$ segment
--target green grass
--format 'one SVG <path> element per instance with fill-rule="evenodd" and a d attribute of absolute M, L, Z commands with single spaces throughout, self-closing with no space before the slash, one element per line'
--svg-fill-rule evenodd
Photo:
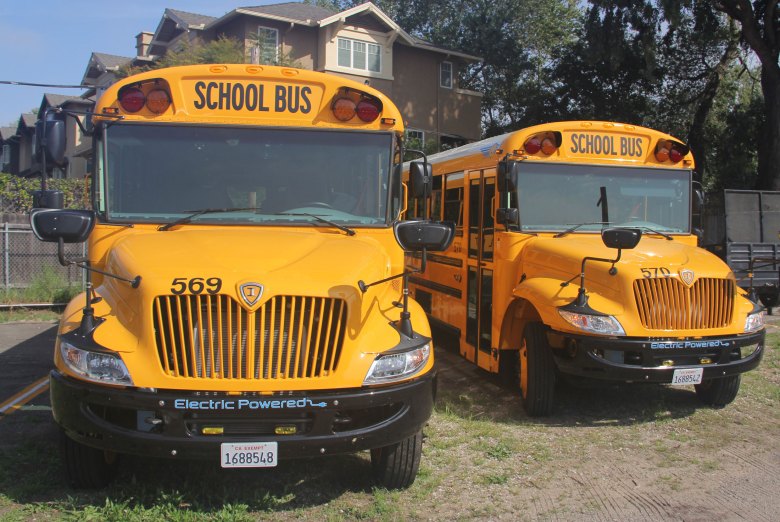
<path fill-rule="evenodd" d="M 83 290 L 80 284 L 70 286 L 67 281 L 50 267 L 45 267 L 36 274 L 29 286 L 22 288 L 8 288 L 0 291 L 0 304 L 22 304 L 45 303 L 66 303 Z"/>

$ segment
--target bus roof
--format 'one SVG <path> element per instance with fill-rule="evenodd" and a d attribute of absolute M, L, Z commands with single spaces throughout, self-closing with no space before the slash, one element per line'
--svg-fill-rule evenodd
<path fill-rule="evenodd" d="M 631 166 L 694 168 L 694 161 L 689 149 L 683 142 L 667 134 L 648 128 L 629 124 L 599 121 L 562 121 L 542 124 L 503 134 L 432 155 L 428 159 L 434 166 L 446 163 L 449 171 L 491 167 L 508 154 L 515 159 L 580 163 L 617 164 Z M 655 153 L 658 147 L 664 144 L 676 148 L 681 154 L 681 160 L 675 163 L 658 160 Z M 555 144 L 555 150 L 548 155 L 542 151 L 532 152 L 527 145 L 532 138 L 537 138 L 540 144 L 548 136 Z"/>
<path fill-rule="evenodd" d="M 119 117 L 125 120 L 192 123 L 353 128 L 357 130 L 374 130 L 403 132 L 403 117 L 391 100 L 379 91 L 361 83 L 330 74 L 286 67 L 240 64 L 213 64 L 182 66 L 152 70 L 125 78 L 110 86 L 97 102 L 95 112 L 97 122 Z M 342 98 L 352 101 L 352 114 L 348 113 L 350 102 L 337 102 Z M 148 101 L 155 96 L 157 105 Z M 338 105 L 340 113 L 333 109 Z"/>

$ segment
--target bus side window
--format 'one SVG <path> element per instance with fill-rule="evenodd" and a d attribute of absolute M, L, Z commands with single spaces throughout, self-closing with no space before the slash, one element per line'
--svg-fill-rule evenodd
<path fill-rule="evenodd" d="M 430 215 L 431 219 L 438 220 L 442 219 L 441 215 L 442 207 L 442 176 L 434 176 L 433 179 L 432 195 L 431 200 L 431 213 Z"/>
<path fill-rule="evenodd" d="M 446 221 L 453 221 L 456 225 L 456 236 L 463 236 L 463 205 L 464 201 L 463 182 L 463 173 L 459 172 L 452 174 L 446 174 L 444 197 L 443 219 Z"/>

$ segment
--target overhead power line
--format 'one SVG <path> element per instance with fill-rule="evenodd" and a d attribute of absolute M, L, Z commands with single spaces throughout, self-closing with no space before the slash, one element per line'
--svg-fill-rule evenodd
<path fill-rule="evenodd" d="M 12 85 L 25 86 L 40 87 L 55 88 L 78 88 L 83 89 L 92 88 L 95 86 L 87 85 L 68 85 L 46 84 L 25 82 L 11 81 L 0 80 L 0 84 Z"/>

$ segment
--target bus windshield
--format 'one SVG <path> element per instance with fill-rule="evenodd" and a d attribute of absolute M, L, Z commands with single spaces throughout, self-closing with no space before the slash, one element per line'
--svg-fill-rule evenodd
<path fill-rule="evenodd" d="M 382 225 L 388 222 L 387 202 L 394 143 L 392 133 L 378 133 L 246 127 L 126 124 L 118 123 L 107 126 L 102 140 L 98 168 L 98 209 L 108 221 L 170 223 L 195 212 L 187 222 L 217 224 L 270 224 L 312 222 L 313 215 L 335 222 L 352 225 Z"/>
<path fill-rule="evenodd" d="M 578 224 L 577 232 L 601 230 L 604 221 L 611 225 L 643 227 L 665 233 L 688 233 L 690 229 L 690 196 L 691 170 L 564 164 L 546 164 L 527 161 L 522 163 L 518 178 L 516 195 L 520 213 L 521 231 L 562 231 Z M 606 221 L 602 212 L 605 204 L 607 211 Z M 606 201 L 602 201 L 602 192 L 606 193 Z"/>

